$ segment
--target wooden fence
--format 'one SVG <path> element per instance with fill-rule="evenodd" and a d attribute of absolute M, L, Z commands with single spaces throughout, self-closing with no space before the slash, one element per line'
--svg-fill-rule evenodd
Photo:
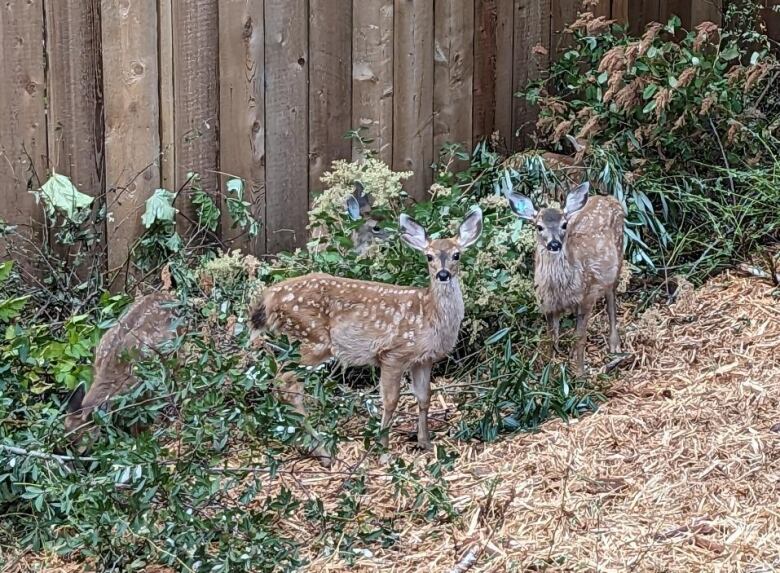
<path fill-rule="evenodd" d="M 541 43 L 553 57 L 568 41 L 562 29 L 575 18 L 582 0 L 11 0 L 0 7 L 0 73 L 0 218 L 16 224 L 32 224 L 42 218 L 30 192 L 54 170 L 71 177 L 82 192 L 105 197 L 113 216 L 105 226 L 109 269 L 125 261 L 128 247 L 141 231 L 140 217 L 147 197 L 159 186 L 174 190 L 185 186 L 191 171 L 200 173 L 204 189 L 218 197 L 227 173 L 247 180 L 255 216 L 264 224 L 262 233 L 251 245 L 242 237 L 235 244 L 258 253 L 279 251 L 304 242 L 307 207 L 323 173 L 335 158 L 350 158 L 358 152 L 343 135 L 350 129 L 365 127 L 380 157 L 396 168 L 416 172 L 407 187 L 412 196 L 423 197 L 432 177 L 430 165 L 445 141 L 470 145 L 498 129 L 512 147 L 522 146 L 535 112 L 513 94 L 548 63 L 530 55 L 533 47 Z M 721 16 L 714 0 L 601 0 L 594 11 L 628 23 L 637 32 L 648 22 L 678 14 L 686 26 Z M 188 215 L 185 193 L 177 206 Z M 232 239 L 229 225 L 223 225 L 222 238 Z"/>

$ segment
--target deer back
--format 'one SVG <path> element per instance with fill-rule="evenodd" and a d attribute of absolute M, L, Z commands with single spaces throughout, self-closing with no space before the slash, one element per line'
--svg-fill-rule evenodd
<path fill-rule="evenodd" d="M 457 327 L 432 329 L 430 324 L 448 321 L 447 317 L 459 325 L 463 311 L 457 308 L 458 300 L 462 307 L 462 297 L 452 301 L 452 312 L 444 312 L 439 317 L 439 309 L 426 289 L 404 287 L 373 282 L 338 278 L 320 272 L 288 280 L 268 288 L 262 296 L 268 328 L 293 337 L 303 343 L 302 354 L 303 361 L 314 365 L 333 356 L 348 365 L 378 365 L 389 361 L 414 362 L 420 356 L 437 355 L 449 350 L 449 340 L 443 340 L 452 330 L 453 345 L 458 331 Z"/>
<path fill-rule="evenodd" d="M 567 257 L 575 264 L 583 269 L 586 286 L 592 283 L 609 286 L 616 284 L 621 271 L 623 256 L 623 236 L 624 212 L 618 200 L 611 196 L 594 196 L 589 199 L 584 208 L 575 214 L 570 222 L 566 241 Z"/>
<path fill-rule="evenodd" d="M 172 306 L 176 299 L 168 293 L 154 293 L 140 298 L 132 304 L 115 325 L 105 333 L 96 349 L 92 384 L 88 392 L 81 399 L 77 392 L 69 405 L 69 413 L 66 419 L 66 431 L 72 431 L 88 420 L 92 412 L 103 405 L 113 396 L 131 390 L 138 382 L 132 372 L 132 360 L 157 351 L 167 341 L 171 340 L 177 335 L 172 326 L 175 316 Z"/>

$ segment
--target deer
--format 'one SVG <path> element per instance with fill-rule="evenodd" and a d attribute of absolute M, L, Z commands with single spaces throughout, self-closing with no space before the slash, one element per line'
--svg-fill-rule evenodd
<path fill-rule="evenodd" d="M 387 241 L 390 236 L 389 231 L 383 227 L 381 218 L 371 215 L 372 206 L 370 199 L 360 182 L 356 182 L 353 194 L 348 197 L 345 203 L 346 212 L 353 221 L 363 220 L 362 224 L 352 231 L 351 236 L 354 252 L 363 257 L 367 252 L 369 247 L 374 243 Z M 324 226 L 317 226 L 312 233 L 312 237 L 320 240 L 314 248 L 314 252 L 321 252 L 325 247 L 324 239 L 327 235 L 327 231 Z"/>
<path fill-rule="evenodd" d="M 88 452 L 101 431 L 91 423 L 91 414 L 98 409 L 107 410 L 112 399 L 119 395 L 132 391 L 140 382 L 133 372 L 133 359 L 154 352 L 159 353 L 164 344 L 174 339 L 177 335 L 175 311 L 176 298 L 171 293 L 157 292 L 142 297 L 132 303 L 116 324 L 105 333 L 98 344 L 95 354 L 92 384 L 86 394 L 82 383 L 72 394 L 67 404 L 67 414 L 64 421 L 65 433 L 72 446 L 84 445 L 82 452 Z M 140 428 L 132 428 L 135 434 Z"/>
<path fill-rule="evenodd" d="M 534 279 L 536 295 L 540 308 L 546 319 L 548 333 L 555 351 L 559 352 L 559 327 L 561 315 L 572 311 L 576 313 L 576 341 L 574 349 L 577 376 L 584 376 L 584 353 L 588 322 L 595 304 L 605 297 L 610 326 L 609 349 L 612 353 L 621 353 L 621 343 L 617 325 L 616 292 L 623 261 L 623 243 L 624 211 L 619 201 L 611 196 L 595 196 L 589 199 L 590 184 L 585 182 L 567 192 L 564 209 L 546 208 L 537 211 L 530 199 L 505 185 L 503 191 L 514 214 L 535 224 L 537 241 L 535 252 L 535 264 Z"/>
<path fill-rule="evenodd" d="M 465 312 L 463 297 L 458 277 L 462 252 L 477 242 L 482 230 L 482 211 L 476 206 L 464 218 L 455 237 L 431 240 L 422 226 L 406 214 L 400 215 L 400 238 L 408 246 L 426 255 L 430 285 L 423 289 L 369 281 L 341 278 L 323 273 L 313 273 L 285 280 L 266 288 L 251 305 L 249 315 L 253 338 L 265 331 L 280 333 L 300 342 L 300 365 L 316 368 L 334 358 L 346 366 L 372 366 L 380 368 L 380 393 L 383 407 L 380 444 L 388 449 L 390 425 L 399 400 L 402 378 L 411 371 L 412 389 L 418 404 L 417 445 L 426 451 L 432 447 L 428 424 L 432 366 L 454 348 Z"/>

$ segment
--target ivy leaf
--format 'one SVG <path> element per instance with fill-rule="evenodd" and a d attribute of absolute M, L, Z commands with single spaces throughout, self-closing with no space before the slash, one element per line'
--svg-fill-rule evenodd
<path fill-rule="evenodd" d="M 41 194 L 48 208 L 62 212 L 68 219 L 75 220 L 74 214 L 82 209 L 90 206 L 93 201 L 93 197 L 80 192 L 68 177 L 55 172 L 41 188 Z"/>
<path fill-rule="evenodd" d="M 146 208 L 141 221 L 148 230 L 156 221 L 173 221 L 178 210 L 173 207 L 174 193 L 164 189 L 157 189 L 151 197 L 146 202 Z"/>
<path fill-rule="evenodd" d="M 226 186 L 228 191 L 234 193 L 241 199 L 243 198 L 244 184 L 243 180 L 239 178 L 232 178 L 227 181 Z"/>
<path fill-rule="evenodd" d="M 735 44 L 732 44 L 721 53 L 721 57 L 726 61 L 730 61 L 736 58 L 741 54 L 738 48 Z"/>

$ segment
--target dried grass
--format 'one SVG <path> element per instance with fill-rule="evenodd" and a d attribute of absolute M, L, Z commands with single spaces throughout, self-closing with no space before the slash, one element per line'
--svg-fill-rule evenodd
<path fill-rule="evenodd" d="M 546 423 L 538 433 L 515 435 L 494 444 L 459 443 L 442 436 L 452 405 L 442 391 L 435 395 L 431 410 L 437 442 L 461 453 L 454 469 L 445 474 L 452 500 L 462 519 L 452 523 L 428 523 L 412 516 L 409 500 L 396 498 L 384 465 L 370 456 L 363 464 L 371 477 L 363 503 L 381 516 L 394 518 L 400 538 L 396 546 L 361 556 L 352 568 L 335 554 L 324 556 L 309 542 L 310 571 L 464 572 L 513 571 L 688 571 L 770 572 L 780 568 L 780 507 L 777 502 L 780 473 L 780 307 L 768 283 L 726 274 L 697 290 L 678 279 L 673 305 L 652 307 L 632 323 L 629 310 L 624 308 L 625 344 L 634 361 L 607 392 L 608 401 L 597 413 L 570 423 L 557 420 Z M 286 486 L 299 495 L 320 497 L 327 508 L 334 508 L 351 468 L 365 459 L 362 444 L 356 442 L 342 446 L 338 463 L 330 472 L 307 460 L 267 485 L 271 490 Z M 413 429 L 416 417 L 413 399 L 405 397 L 390 449 L 411 464 L 430 463 L 430 454 L 418 454 L 399 434 Z M 593 363 L 604 359 L 606 320 L 602 313 L 594 320 L 588 356 Z M 279 526 L 300 540 L 314 541 L 317 531 L 303 519 L 294 519 Z M 41 571 L 38 558 L 31 558 L 30 565 L 14 572 Z M 46 571 L 76 571 L 53 561 Z"/>

